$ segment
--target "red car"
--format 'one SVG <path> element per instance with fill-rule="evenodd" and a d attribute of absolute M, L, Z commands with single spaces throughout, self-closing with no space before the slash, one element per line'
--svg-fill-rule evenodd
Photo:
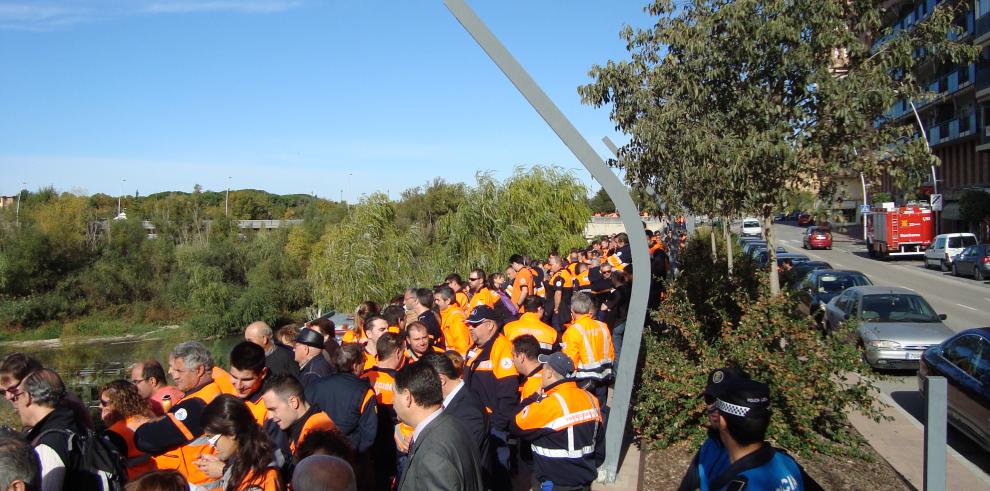
<path fill-rule="evenodd" d="M 798 218 L 798 225 L 802 226 L 813 225 L 814 221 L 813 217 L 807 213 L 801 213 Z"/>
<path fill-rule="evenodd" d="M 811 226 L 806 229 L 803 236 L 803 247 L 806 249 L 832 249 L 832 235 L 829 229 L 824 227 Z"/>

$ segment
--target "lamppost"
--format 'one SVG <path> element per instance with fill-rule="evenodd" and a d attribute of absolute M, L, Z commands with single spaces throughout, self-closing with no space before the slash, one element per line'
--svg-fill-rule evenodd
<path fill-rule="evenodd" d="M 232 178 L 232 176 L 228 176 L 227 179 L 228 179 L 228 183 L 225 195 L 225 217 L 229 216 L 229 198 L 230 186 Z"/>
<path fill-rule="evenodd" d="M 121 180 L 119 192 L 118 197 L 118 210 L 117 216 L 119 217 L 122 211 L 122 197 L 124 184 L 127 180 L 122 178 Z"/>
<path fill-rule="evenodd" d="M 22 182 L 22 186 L 18 193 L 16 206 L 15 211 L 15 223 L 19 228 L 19 213 L 21 198 L 23 191 L 26 187 L 26 182 Z"/>
<path fill-rule="evenodd" d="M 922 137 L 929 154 L 932 154 L 928 139 L 928 135 L 914 103 L 911 100 L 910 104 L 921 132 Z M 935 195 L 939 194 L 935 168 L 934 163 L 931 166 L 933 190 L 932 194 Z M 935 235 L 939 234 L 941 229 L 940 224 L 941 213 L 938 211 L 934 211 L 935 215 Z"/>

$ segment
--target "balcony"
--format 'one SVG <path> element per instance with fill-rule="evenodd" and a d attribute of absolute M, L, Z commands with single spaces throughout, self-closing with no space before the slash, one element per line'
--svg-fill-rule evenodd
<path fill-rule="evenodd" d="M 914 101 L 919 111 L 931 103 L 953 94 L 972 85 L 976 81 L 978 87 L 990 87 L 990 64 L 984 69 L 977 71 L 975 63 L 959 68 L 931 82 L 925 87 L 926 91 L 930 92 L 932 96 Z M 909 102 L 899 99 L 888 112 L 887 116 L 892 119 L 898 119 L 912 112 Z"/>
<path fill-rule="evenodd" d="M 956 139 L 972 135 L 974 134 L 976 127 L 976 112 L 966 115 L 931 126 L 928 130 L 929 138 L 929 145 L 933 146 L 946 143 Z"/>

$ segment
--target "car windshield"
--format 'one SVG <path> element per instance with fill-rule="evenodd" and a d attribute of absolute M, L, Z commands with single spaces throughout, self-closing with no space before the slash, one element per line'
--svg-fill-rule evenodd
<path fill-rule="evenodd" d="M 839 293 L 849 288 L 856 286 L 864 286 L 871 285 L 870 281 L 863 275 L 859 274 L 827 274 L 819 277 L 818 282 L 818 293 Z"/>
<path fill-rule="evenodd" d="M 755 221 L 746 221 L 744 222 L 743 223 L 743 227 L 747 228 L 760 227 L 759 222 Z"/>
<path fill-rule="evenodd" d="M 928 303 L 921 296 L 910 294 L 876 294 L 864 296 L 862 301 L 861 316 L 864 321 L 871 322 L 939 322 L 938 317 Z"/>
<path fill-rule="evenodd" d="M 948 240 L 948 248 L 961 248 L 976 245 L 976 241 L 975 237 L 971 236 L 958 236 L 956 237 L 950 237 Z"/>

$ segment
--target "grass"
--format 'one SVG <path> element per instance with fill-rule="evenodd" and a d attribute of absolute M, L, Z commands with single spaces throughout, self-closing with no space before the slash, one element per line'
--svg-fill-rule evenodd
<path fill-rule="evenodd" d="M 9 341 L 30 341 L 67 338 L 75 338 L 105 336 L 119 336 L 131 334 L 143 334 L 162 327 L 163 323 L 130 322 L 125 320 L 108 318 L 101 316 L 90 316 L 68 322 L 50 321 L 36 328 L 19 330 L 5 329 L 0 329 L 0 342 Z"/>

